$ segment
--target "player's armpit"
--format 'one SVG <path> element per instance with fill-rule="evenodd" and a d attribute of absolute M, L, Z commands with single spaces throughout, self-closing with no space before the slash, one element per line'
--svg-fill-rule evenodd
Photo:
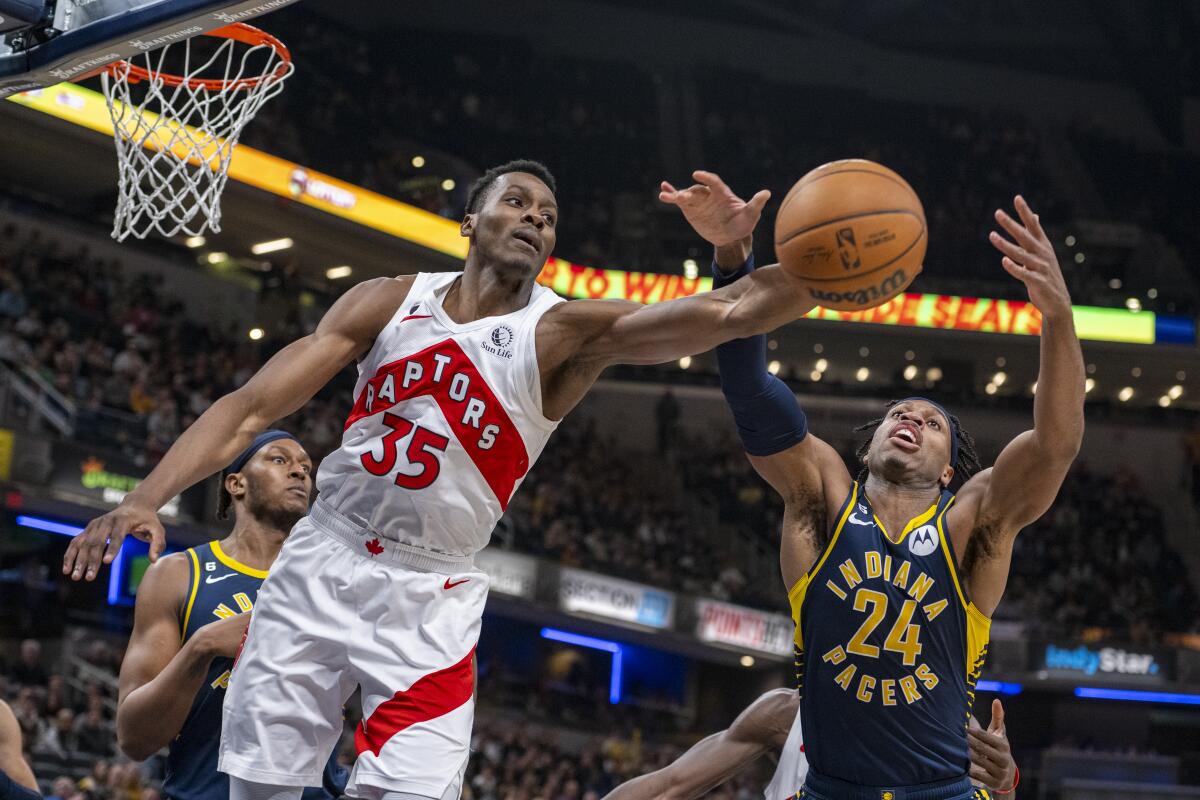
<path fill-rule="evenodd" d="M 140 585 L 135 606 L 134 628 L 121 665 L 116 723 L 119 748 L 135 760 L 143 760 L 169 743 L 179 733 L 207 671 L 209 660 L 197 657 L 196 648 L 191 646 L 184 655 L 181 623 L 190 596 L 188 554 L 178 553 L 165 557 L 148 569 Z"/>
<path fill-rule="evenodd" d="M 852 480 L 841 458 L 829 444 L 810 434 L 800 443 L 772 456 L 749 456 L 751 465 L 780 495 L 785 505 L 780 565 L 785 587 L 790 590 L 813 566 L 826 542 L 837 512 L 851 488 Z"/>

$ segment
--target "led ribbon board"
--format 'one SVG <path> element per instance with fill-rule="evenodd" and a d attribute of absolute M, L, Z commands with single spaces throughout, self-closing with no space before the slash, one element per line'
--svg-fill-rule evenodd
<path fill-rule="evenodd" d="M 460 236 L 456 222 L 240 144 L 234 150 L 228 175 L 237 181 L 456 258 L 465 258 L 468 241 Z M 827 321 L 1034 336 L 1041 332 L 1041 315 L 1028 301 L 909 293 L 871 310 L 846 312 L 817 308 L 807 317 Z M 650 304 L 711 290 L 712 279 L 589 267 L 552 257 L 537 279 L 566 298 L 621 299 Z M 1148 311 L 1133 312 L 1126 309 L 1074 306 L 1074 317 L 1078 334 L 1084 340 L 1144 344 L 1195 344 L 1195 324 L 1191 318 L 1158 316 Z M 103 95 L 70 83 L 8 97 L 10 101 L 111 136 L 113 127 Z"/>

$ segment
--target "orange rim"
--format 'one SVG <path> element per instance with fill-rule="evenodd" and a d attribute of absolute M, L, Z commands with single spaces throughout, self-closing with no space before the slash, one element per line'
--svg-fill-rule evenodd
<path fill-rule="evenodd" d="M 111 75 L 127 74 L 127 80 L 131 83 L 154 79 L 159 80 L 170 86 L 185 85 L 189 88 L 211 91 L 228 91 L 252 88 L 266 81 L 276 81 L 286 77 L 292 65 L 292 58 L 289 50 L 280 40 L 262 30 L 244 23 L 234 23 L 206 32 L 201 35 L 230 39 L 252 46 L 270 46 L 280 58 L 282 63 L 272 72 L 263 76 L 234 80 L 193 78 L 162 72 L 153 72 L 125 60 L 117 61 L 103 69 Z"/>

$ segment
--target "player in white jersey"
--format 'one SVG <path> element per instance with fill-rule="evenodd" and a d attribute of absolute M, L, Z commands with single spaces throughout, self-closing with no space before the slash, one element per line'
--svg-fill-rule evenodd
<path fill-rule="evenodd" d="M 621 784 L 602 800 L 696 800 L 736 775 L 765 755 L 778 753 L 777 769 L 764 792 L 764 800 L 790 800 L 797 797 L 804 784 L 809 765 L 804 753 L 799 696 L 795 690 L 781 688 L 764 693 L 742 712 L 727 729 L 706 737 L 665 767 Z M 993 700 L 991 725 L 985 731 L 972 716 L 970 734 L 971 777 L 976 786 L 992 790 L 1012 800 L 1017 771 L 1006 734 L 1003 708 L 999 700 Z"/>
<path fill-rule="evenodd" d="M 243 652 L 230 680 L 224 708 L 220 768 L 231 775 L 231 800 L 292 800 L 316 780 L 340 729 L 342 704 L 356 687 L 362 688 L 363 722 L 357 737 L 359 756 L 346 791 L 351 798 L 457 798 L 467 759 L 473 714 L 473 657 L 489 582 L 472 561 L 559 421 L 578 403 L 607 365 L 667 362 L 798 319 L 812 307 L 799 283 L 776 266 L 762 269 L 726 289 L 648 306 L 615 300 L 563 302 L 534 281 L 554 249 L 558 216 L 553 177 L 541 164 L 521 160 L 488 171 L 472 189 L 460 233 L 471 242 L 463 272 L 376 279 L 356 285 L 334 304 L 313 333 L 280 350 L 246 385 L 219 400 L 184 433 L 149 476 L 111 512 L 93 521 L 69 546 L 63 572 L 90 580 L 114 557 L 126 533 L 150 540 L 152 559 L 163 550 L 163 529 L 155 513 L 168 499 L 226 464 L 270 423 L 296 411 L 347 364 L 358 361 L 359 379 L 341 447 L 322 462 L 317 479 L 320 499 L 291 533 L 259 594 Z M 696 172 L 697 184 L 680 192 L 664 182 L 660 198 L 681 207 L 697 231 L 713 245 L 746 247 L 769 193 L 742 202 L 712 173 Z"/>

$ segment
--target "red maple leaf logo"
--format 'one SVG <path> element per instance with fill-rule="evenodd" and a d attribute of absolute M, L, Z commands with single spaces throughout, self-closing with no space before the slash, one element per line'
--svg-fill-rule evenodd
<path fill-rule="evenodd" d="M 378 537 L 365 543 L 366 548 L 372 556 L 378 555 L 385 551 Z"/>

